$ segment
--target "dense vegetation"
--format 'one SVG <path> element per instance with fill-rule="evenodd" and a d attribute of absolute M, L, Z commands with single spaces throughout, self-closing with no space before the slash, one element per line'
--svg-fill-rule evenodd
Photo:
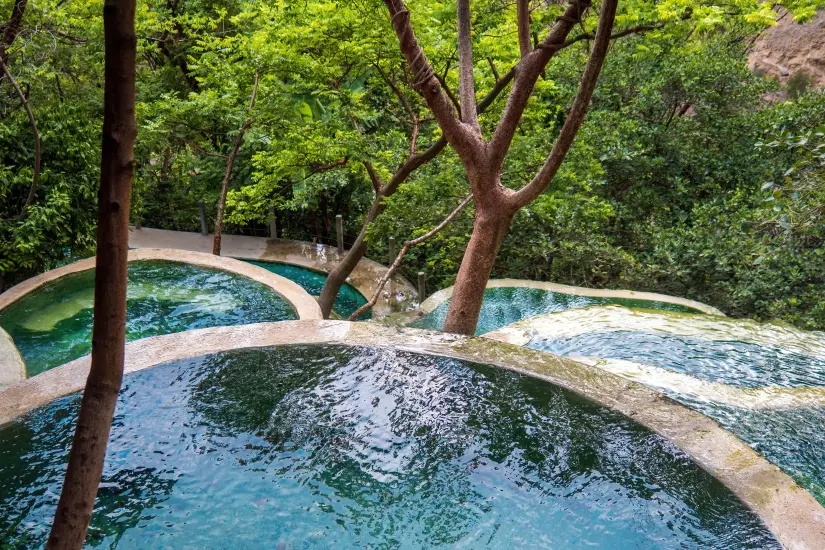
<path fill-rule="evenodd" d="M 516 216 L 494 269 L 494 276 L 540 279 L 570 284 L 666 292 L 707 302 L 733 315 L 784 319 L 807 328 L 825 328 L 825 275 L 823 205 L 825 94 L 815 91 L 796 93 L 793 101 L 768 103 L 764 100 L 778 85 L 751 73 L 745 63 L 754 25 L 719 26 L 710 12 L 682 32 L 651 30 L 614 41 L 583 128 L 550 190 Z M 410 113 L 395 90 L 405 73 L 385 9 L 373 1 L 241 2 L 226 0 L 147 0 L 138 6 L 138 132 L 133 218 L 150 227 L 197 230 L 199 199 L 213 218 L 229 152 L 246 122 L 249 99 L 257 72 L 260 89 L 232 176 L 228 205 L 228 232 L 264 233 L 270 204 L 275 206 L 282 237 L 331 241 L 335 213 L 344 214 L 348 235 L 356 234 L 374 193 L 366 161 L 385 182 L 409 153 Z M 23 210 L 33 177 L 34 143 L 30 120 L 8 79 L 0 80 L 0 276 L 8 285 L 74 257 L 90 254 L 93 246 L 102 108 L 102 2 L 98 0 L 29 0 L 19 37 L 8 50 L 7 64 L 36 116 L 42 146 L 41 173 L 34 203 Z M 408 177 L 369 230 L 369 256 L 385 262 L 387 237 L 405 240 L 429 231 L 467 195 L 467 183 L 459 160 L 449 148 Z M 567 115 L 590 44 L 585 40 L 563 51 L 542 76 L 504 168 L 504 184 L 520 187 L 540 165 Z M 508 2 L 488 0 L 474 2 L 477 60 L 477 90 L 480 99 L 519 57 Z M 426 270 L 431 290 L 452 284 L 472 229 L 472 206 L 440 234 L 410 252 L 404 266 L 411 272 Z M 410 3 L 416 16 L 431 22 L 415 30 L 448 87 L 458 90 L 454 47 L 455 5 L 428 2 Z M 420 123 L 419 150 L 436 143 L 441 134 L 419 96 L 403 95 Z M 498 121 L 504 101 L 493 102 L 480 120 L 483 127 Z M 12 12 L 12 0 L 1 0 L 0 23 Z"/>

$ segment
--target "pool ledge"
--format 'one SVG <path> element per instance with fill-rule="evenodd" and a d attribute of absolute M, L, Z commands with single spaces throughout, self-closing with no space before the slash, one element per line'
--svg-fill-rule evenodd
<path fill-rule="evenodd" d="M 292 306 L 300 319 L 322 319 L 321 310 L 315 299 L 296 283 L 262 268 L 237 260 L 205 253 L 173 249 L 151 248 L 129 250 L 128 261 L 159 260 L 190 264 L 223 271 L 246 277 L 266 286 L 278 294 Z M 84 271 L 95 268 L 95 257 L 75 262 L 28 279 L 0 294 L 0 311 L 17 300 L 48 283 L 70 274 Z"/>
<path fill-rule="evenodd" d="M 490 279 L 487 284 L 486 288 L 507 288 L 511 287 L 524 288 L 531 288 L 580 296 L 593 297 L 630 299 L 656 301 L 689 307 L 710 315 L 725 316 L 721 311 L 713 307 L 693 300 L 656 293 L 621 290 L 598 289 L 565 285 L 547 282 L 515 279 Z M 451 298 L 454 290 L 453 286 L 438 291 L 431 295 L 421 304 L 420 309 L 422 314 L 430 313 L 443 303 Z"/>
<path fill-rule="evenodd" d="M 13 384 L 18 383 L 26 379 L 26 369 L 24 361 L 22 357 L 9 334 L 0 326 L 0 388 Z"/>
<path fill-rule="evenodd" d="M 224 234 L 222 238 L 222 254 L 231 257 L 246 260 L 281 263 L 301 267 L 324 274 L 335 268 L 344 256 L 336 247 L 285 239 L 269 239 L 262 237 Z M 134 249 L 157 247 L 206 252 L 211 251 L 213 239 L 212 235 L 147 228 L 136 229 L 130 228 L 129 245 Z M 368 301 L 378 289 L 378 284 L 389 268 L 377 262 L 364 257 L 358 263 L 346 282 L 352 285 Z M 417 299 L 416 289 L 404 278 L 397 274 L 393 276 L 395 299 L 400 303 Z M 394 312 L 389 299 L 389 284 L 382 290 L 382 297 L 373 308 L 374 318 L 379 319 Z"/>
<path fill-rule="evenodd" d="M 505 343 L 374 323 L 351 323 L 343 321 L 286 321 L 241 326 L 201 329 L 139 340 L 126 344 L 126 372 L 134 372 L 172 361 L 241 348 L 294 344 L 336 343 L 349 345 L 382 346 L 493 365 L 542 379 L 567 389 L 626 416 L 668 439 L 724 484 L 761 518 L 780 543 L 789 550 L 820 550 L 825 547 L 825 509 L 787 475 L 708 417 L 679 404 L 657 391 L 586 364 Z M 90 366 L 90 358 L 86 356 L 0 391 L 0 425 L 55 399 L 82 389 Z"/>

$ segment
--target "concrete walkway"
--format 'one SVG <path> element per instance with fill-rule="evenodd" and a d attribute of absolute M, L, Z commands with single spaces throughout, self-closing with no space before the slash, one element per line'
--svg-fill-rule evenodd
<path fill-rule="evenodd" d="M 290 240 L 223 234 L 222 239 L 222 255 L 245 260 L 268 261 L 298 266 L 322 273 L 327 273 L 336 266 L 343 256 L 335 247 Z M 129 247 L 134 248 L 167 248 L 210 253 L 212 249 L 213 238 L 211 234 L 204 236 L 199 233 L 182 232 L 147 228 L 136 229 L 132 228 L 130 232 Z M 359 263 L 347 282 L 358 290 L 365 298 L 370 299 L 376 290 L 379 282 L 388 269 L 377 262 L 364 258 Z M 395 298 L 397 303 L 417 299 L 417 293 L 413 285 L 397 274 L 393 277 Z M 373 317 L 379 319 L 391 313 L 389 285 L 386 285 L 381 297 L 373 309 Z"/>

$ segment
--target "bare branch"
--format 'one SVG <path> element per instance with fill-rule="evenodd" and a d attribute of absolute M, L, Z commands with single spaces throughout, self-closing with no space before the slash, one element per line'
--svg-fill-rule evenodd
<path fill-rule="evenodd" d="M 530 203 L 544 191 L 557 172 L 572 144 L 589 106 L 595 87 L 609 47 L 618 0 L 604 0 L 592 52 L 582 77 L 579 88 L 570 111 L 550 154 L 539 172 L 528 185 L 510 196 L 511 209 L 518 209 Z"/>
<path fill-rule="evenodd" d="M 257 93 L 259 81 L 259 74 L 256 70 L 255 78 L 247 112 L 247 119 L 234 140 L 233 148 L 227 159 L 226 167 L 219 200 L 214 232 L 212 253 L 220 256 L 221 250 L 222 234 L 227 193 L 234 165 L 245 135 L 254 122 L 249 116 L 254 105 Z"/>
<path fill-rule="evenodd" d="M 447 83 L 444 77 L 439 76 L 438 78 L 441 85 L 444 91 L 447 95 L 451 101 L 457 112 L 461 113 L 460 103 L 458 99 Z"/>
<path fill-rule="evenodd" d="M 610 39 L 616 39 L 635 34 L 641 34 L 646 32 L 664 27 L 664 23 L 656 23 L 658 24 L 644 25 L 640 25 L 627 28 L 612 34 Z M 584 33 L 576 36 L 565 41 L 561 47 L 552 46 L 557 49 L 561 49 L 566 48 L 580 41 L 587 40 L 593 40 L 596 36 L 591 33 Z"/>
<path fill-rule="evenodd" d="M 469 125 L 481 135 L 477 117 L 473 69 L 472 36 L 470 6 L 470 0 L 457 0 L 459 71 L 459 90 L 461 121 Z"/>
<path fill-rule="evenodd" d="M 530 0 L 517 0 L 517 15 L 518 39 L 520 54 L 522 58 L 526 57 L 532 51 L 532 47 L 530 29 L 530 17 L 529 4 Z"/>
<path fill-rule="evenodd" d="M 410 120 L 412 126 L 409 141 L 409 147 L 410 155 L 414 155 L 417 147 L 417 140 L 419 133 L 419 119 L 407 98 L 393 80 L 381 70 L 380 66 L 376 64 L 375 67 L 387 85 L 391 88 L 402 104 Z"/>
<path fill-rule="evenodd" d="M 497 70 L 494 62 L 492 58 L 488 56 L 487 58 L 486 58 L 490 67 L 492 74 L 497 82 L 500 78 L 499 74 Z"/>
<path fill-rule="evenodd" d="M 212 152 L 205 149 L 199 146 L 193 142 L 186 140 L 185 139 L 185 143 L 200 153 L 206 156 L 226 159 L 227 155 Z"/>
<path fill-rule="evenodd" d="M 373 166 L 370 162 L 366 161 L 362 161 L 362 163 L 365 168 L 372 183 L 374 190 L 376 196 L 380 195 L 382 184 L 380 177 L 375 170 Z"/>
<path fill-rule="evenodd" d="M 386 284 L 395 273 L 400 266 L 403 259 L 410 248 L 419 244 L 427 240 L 437 234 L 449 223 L 456 218 L 466 205 L 472 201 L 474 195 L 470 194 L 440 223 L 434 228 L 425 234 L 417 238 L 405 241 L 398 255 L 390 267 L 379 282 L 374 294 L 368 302 L 357 309 L 348 319 L 350 321 L 356 321 L 360 316 L 373 307 L 377 302 Z"/>

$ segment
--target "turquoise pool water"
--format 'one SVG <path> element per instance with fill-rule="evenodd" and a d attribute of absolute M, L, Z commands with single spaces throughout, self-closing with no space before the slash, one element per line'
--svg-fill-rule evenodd
<path fill-rule="evenodd" d="M 269 288 L 242 276 L 182 263 L 159 261 L 139 261 L 129 263 L 129 283 L 127 289 L 127 341 L 205 327 L 237 325 L 259 322 L 298 319 L 291 305 Z M 12 337 L 26 363 L 29 377 L 90 353 L 93 316 L 94 270 L 64 276 L 22 298 L 0 312 L 0 324 Z"/>
<path fill-rule="evenodd" d="M 617 298 L 602 298 L 581 296 L 533 288 L 511 287 L 496 287 L 486 289 L 483 303 L 475 335 L 484 334 L 531 316 L 597 305 L 613 304 L 631 307 L 689 313 L 699 313 L 699 311 L 685 306 L 657 301 Z M 449 299 L 426 315 L 414 321 L 410 326 L 433 330 L 442 330 L 449 306 Z"/>
<path fill-rule="evenodd" d="M 552 336 L 536 336 L 528 343 L 527 347 L 566 356 L 573 355 L 622 359 L 684 373 L 714 382 L 721 382 L 740 387 L 753 388 L 771 385 L 787 387 L 825 386 L 825 359 L 792 351 L 775 346 L 724 340 L 715 340 L 683 335 L 648 332 L 639 330 L 602 332 L 597 330 L 566 338 L 556 338 Z"/>
<path fill-rule="evenodd" d="M 278 348 L 242 350 L 169 364 L 128 376 L 118 406 L 107 453 L 106 468 L 88 539 L 90 545 L 111 548 L 587 548 L 673 548 L 762 549 L 779 547 L 757 518 L 721 484 L 669 443 L 631 421 L 547 383 L 491 367 L 397 351 L 336 346 L 293 346 Z M 79 401 L 77 395 L 62 398 L 0 429 L 0 538 L 12 547 L 30 548 L 42 546 L 57 499 Z"/>
<path fill-rule="evenodd" d="M 308 292 L 312 296 L 319 296 L 326 281 L 326 275 L 301 267 L 272 262 L 248 261 L 247 262 L 294 281 Z M 332 310 L 345 320 L 360 307 L 366 303 L 367 299 L 350 284 L 344 284 L 340 290 Z M 359 316 L 359 320 L 370 319 L 372 313 L 368 312 Z"/>
<path fill-rule="evenodd" d="M 770 327 L 728 319 L 723 323 L 707 323 L 702 316 L 670 316 L 666 314 L 647 314 L 647 321 L 631 330 L 615 330 L 633 321 L 620 308 L 598 308 L 572 316 L 569 311 L 527 321 L 520 327 L 531 331 L 533 336 L 526 347 L 562 355 L 621 359 L 683 373 L 707 380 L 744 388 L 754 388 L 770 386 L 791 387 L 825 386 L 825 359 L 813 353 L 803 353 L 804 348 L 820 349 L 819 335 L 782 327 L 798 349 L 791 350 L 769 342 L 755 343 L 776 332 Z M 790 475 L 825 506 L 825 408 L 808 407 L 754 410 L 729 405 L 680 393 L 676 387 L 666 391 L 670 396 L 713 418 Z M 576 334 L 565 335 L 569 330 Z"/>

